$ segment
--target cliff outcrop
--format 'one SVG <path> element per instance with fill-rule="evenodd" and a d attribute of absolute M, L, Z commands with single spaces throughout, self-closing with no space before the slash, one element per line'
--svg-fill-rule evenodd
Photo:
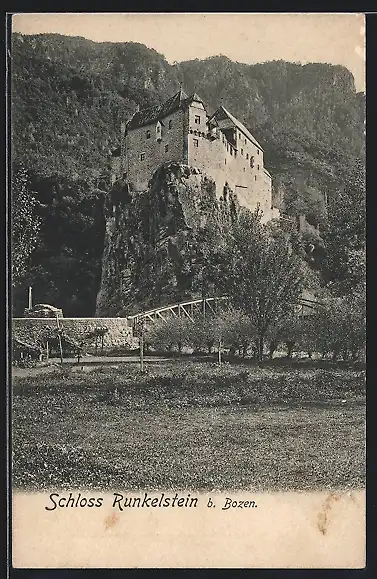
<path fill-rule="evenodd" d="M 126 181 L 117 181 L 107 195 L 104 206 L 106 225 L 101 284 L 97 299 L 96 316 L 120 316 L 132 314 L 145 309 L 211 294 L 211 287 L 203 273 L 206 263 L 206 256 L 213 246 L 220 243 L 239 207 L 237 199 L 226 186 L 220 198 L 216 197 L 214 181 L 196 168 L 176 163 L 170 163 L 160 167 L 154 174 L 146 191 L 142 193 L 134 193 Z"/>

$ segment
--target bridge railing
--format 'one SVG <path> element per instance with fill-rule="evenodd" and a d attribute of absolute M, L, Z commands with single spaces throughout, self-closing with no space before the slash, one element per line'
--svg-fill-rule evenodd
<path fill-rule="evenodd" d="M 161 306 L 153 309 L 137 313 L 128 317 L 129 324 L 135 329 L 141 320 L 143 320 L 148 323 L 161 320 L 166 321 L 170 318 L 177 318 L 184 317 L 190 319 L 193 323 L 197 315 L 207 316 L 205 314 L 214 314 L 218 313 L 220 304 L 226 307 L 229 302 L 229 297 L 225 296 L 219 297 L 210 297 L 191 300 L 165 306 Z M 303 316 L 312 315 L 317 308 L 325 306 L 321 302 L 307 298 L 301 298 L 298 302 L 296 307 L 298 312 Z"/>

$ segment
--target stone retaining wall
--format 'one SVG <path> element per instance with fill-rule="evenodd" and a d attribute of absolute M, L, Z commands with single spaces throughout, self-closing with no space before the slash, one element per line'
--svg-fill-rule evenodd
<path fill-rule="evenodd" d="M 121 347 L 127 349 L 135 349 L 138 345 L 138 339 L 132 336 L 132 328 L 127 318 L 59 318 L 59 325 L 66 331 L 67 335 L 75 339 L 81 340 L 85 334 L 99 328 L 108 328 L 109 330 L 104 336 L 104 347 L 108 348 Z M 56 320 L 53 318 L 13 318 L 12 323 L 12 331 L 13 337 L 23 339 L 29 343 L 33 343 L 37 340 L 44 328 L 48 327 L 52 329 L 56 328 Z M 91 342 L 86 342 L 89 346 Z"/>

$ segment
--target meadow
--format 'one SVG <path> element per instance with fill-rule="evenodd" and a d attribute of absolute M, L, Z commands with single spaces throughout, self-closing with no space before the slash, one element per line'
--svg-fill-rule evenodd
<path fill-rule="evenodd" d="M 126 490 L 252 490 L 257 491 L 342 489 L 363 488 L 365 484 L 365 377 L 363 368 L 350 365 L 282 364 L 225 364 L 220 368 L 214 362 L 184 359 L 147 363 L 143 374 L 136 363 L 109 365 L 85 371 L 84 367 L 67 364 L 48 373 L 12 378 L 12 414 L 13 488 L 28 490 L 67 489 Z"/>

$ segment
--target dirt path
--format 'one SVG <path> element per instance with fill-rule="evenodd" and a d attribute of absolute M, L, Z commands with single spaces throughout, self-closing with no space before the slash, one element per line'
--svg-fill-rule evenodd
<path fill-rule="evenodd" d="M 63 367 L 73 368 L 85 368 L 89 370 L 105 366 L 109 366 L 126 363 L 136 363 L 140 361 L 138 356 L 117 357 L 101 356 L 89 356 L 82 359 L 78 365 L 77 358 L 64 358 Z M 60 359 L 54 357 L 51 361 L 51 365 L 33 368 L 26 368 L 12 367 L 12 377 L 31 377 L 46 373 L 52 372 L 58 368 L 61 368 Z M 155 363 L 169 361 L 169 358 L 155 357 L 145 357 L 143 362 L 148 363 L 153 362 Z"/>

